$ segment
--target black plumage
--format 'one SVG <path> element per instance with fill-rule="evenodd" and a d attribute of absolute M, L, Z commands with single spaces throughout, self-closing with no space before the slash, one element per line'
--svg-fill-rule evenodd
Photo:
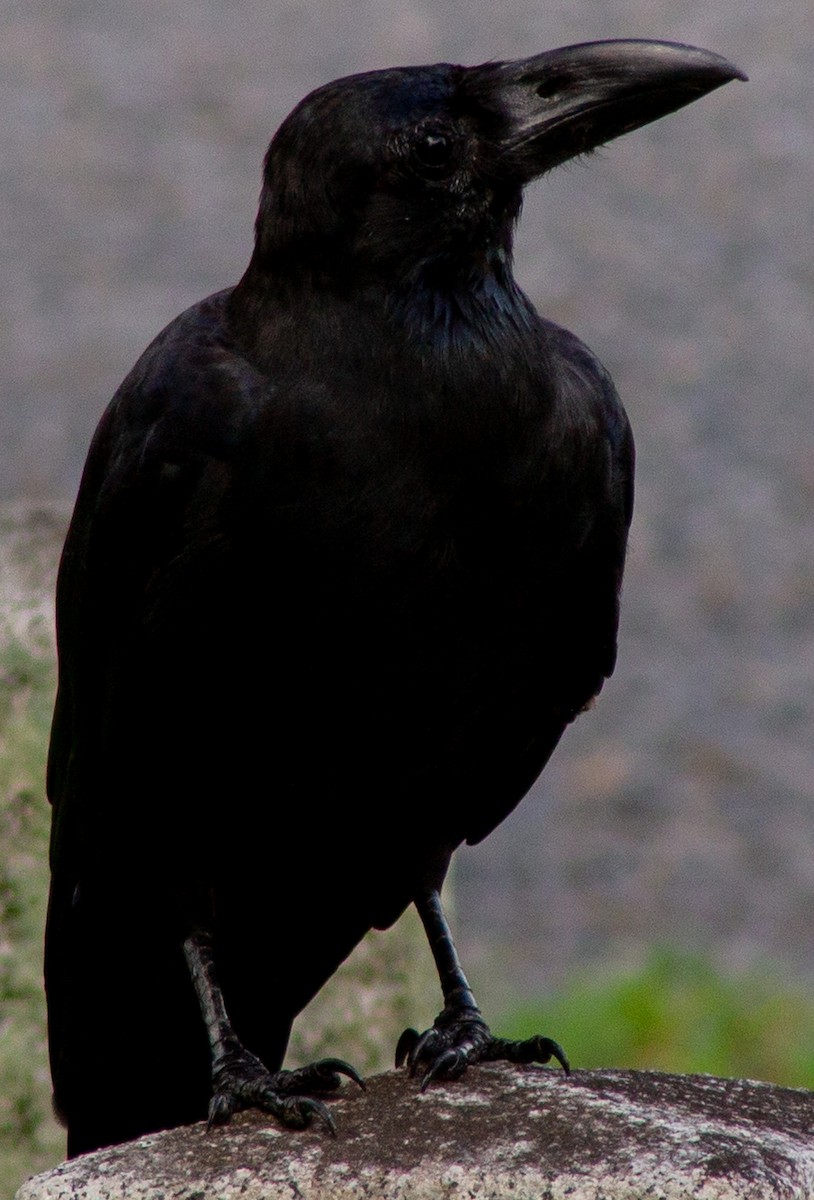
<path fill-rule="evenodd" d="M 334 82 L 305 98 L 276 134 L 266 160 L 254 255 L 241 282 L 184 312 L 146 349 L 105 412 L 90 451 L 63 558 L 58 589 L 59 686 L 48 769 L 54 811 L 46 970 L 55 1099 L 69 1126 L 69 1154 L 255 1103 L 296 1125 L 328 1110 L 303 1094 L 330 1090 L 351 1069 L 336 1061 L 278 1075 L 292 1020 L 369 928 L 387 926 L 413 901 L 427 924 L 446 1007 L 428 1036 L 406 1033 L 398 1052 L 430 1077 L 453 1077 L 479 1058 L 565 1058 L 548 1038 L 516 1046 L 491 1037 L 460 969 L 436 898 L 455 847 L 484 837 L 517 804 L 544 766 L 565 727 L 595 696 L 615 664 L 619 595 L 633 490 L 633 441 L 609 375 L 581 342 L 538 315 L 511 275 L 512 232 L 525 183 L 566 159 L 673 110 L 740 74 L 715 54 L 665 43 L 613 42 L 566 48 L 520 62 L 385 70 Z"/>

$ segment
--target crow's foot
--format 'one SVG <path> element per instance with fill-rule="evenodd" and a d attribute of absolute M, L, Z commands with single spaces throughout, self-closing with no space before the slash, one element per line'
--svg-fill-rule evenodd
<path fill-rule="evenodd" d="M 445 1009 L 431 1028 L 420 1034 L 414 1029 L 406 1029 L 400 1037 L 396 1051 L 396 1067 L 406 1062 L 412 1077 L 421 1071 L 421 1091 L 436 1079 L 454 1080 L 462 1076 L 470 1064 L 478 1062 L 503 1061 L 518 1063 L 548 1063 L 553 1057 L 569 1073 L 569 1063 L 562 1048 L 550 1038 L 539 1035 L 519 1042 L 494 1037 L 477 1009 L 469 1008 Z"/>
<path fill-rule="evenodd" d="M 256 1056 L 241 1048 L 226 1054 L 213 1073 L 213 1094 L 210 1102 L 208 1121 L 209 1127 L 226 1123 L 235 1112 L 250 1108 L 256 1108 L 271 1114 L 289 1128 L 302 1129 L 318 1119 L 332 1135 L 336 1135 L 335 1123 L 327 1106 L 312 1093 L 332 1093 L 340 1087 L 342 1075 L 348 1077 L 364 1089 L 364 1083 L 353 1067 L 339 1059 L 325 1059 L 299 1069 L 269 1072 Z"/>

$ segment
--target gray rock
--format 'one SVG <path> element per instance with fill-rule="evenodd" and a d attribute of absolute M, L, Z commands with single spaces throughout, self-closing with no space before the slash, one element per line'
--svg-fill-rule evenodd
<path fill-rule="evenodd" d="M 480 1067 L 455 1085 L 435 1086 L 423 1095 L 402 1072 L 373 1077 L 365 1094 L 350 1090 L 331 1105 L 340 1131 L 336 1140 L 317 1127 L 301 1133 L 283 1131 L 258 1114 L 241 1114 L 230 1126 L 207 1133 L 203 1125 L 185 1127 L 81 1157 L 23 1185 L 16 1200 L 278 1200 L 482 1200 L 561 1200 L 631 1200 L 650 1196 L 656 1200 L 803 1200 L 814 1195 L 814 1094 L 746 1081 L 628 1071 L 575 1071 L 570 1078 L 547 1068 Z"/>

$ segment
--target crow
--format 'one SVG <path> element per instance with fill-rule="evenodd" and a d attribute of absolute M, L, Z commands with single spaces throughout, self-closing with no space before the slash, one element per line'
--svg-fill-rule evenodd
<path fill-rule="evenodd" d="M 326 84 L 301 101 L 278 130 L 266 156 L 253 255 L 241 281 L 184 311 L 146 349 L 104 412 L 90 449 L 59 571 L 57 624 L 60 671 L 47 774 L 53 813 L 45 969 L 55 1106 L 67 1125 L 69 1156 L 203 1118 L 216 1125 L 241 1108 L 258 1107 L 293 1127 L 332 1120 L 322 1099 L 356 1071 L 338 1058 L 282 1071 L 291 1022 L 369 929 L 389 927 L 411 902 L 418 908 L 438 968 L 444 1008 L 428 1032 L 405 1031 L 396 1053 L 423 1082 L 456 1078 L 479 1059 L 568 1063 L 563 1050 L 547 1036 L 514 1043 L 492 1036 L 461 968 L 438 897 L 454 849 L 481 840 L 516 806 L 542 770 L 565 728 L 592 701 L 614 668 L 620 591 L 633 492 L 633 439 L 610 376 L 578 338 L 539 316 L 512 276 L 512 237 L 524 186 L 550 169 L 745 75 L 717 54 L 673 43 L 627 40 L 590 43 L 470 68 L 447 64 L 373 71 Z"/>

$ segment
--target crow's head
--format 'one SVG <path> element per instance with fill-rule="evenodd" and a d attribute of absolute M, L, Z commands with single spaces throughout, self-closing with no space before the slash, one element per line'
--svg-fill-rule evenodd
<path fill-rule="evenodd" d="M 562 48 L 519 61 L 490 63 L 470 68 L 447 64 L 377 71 L 338 80 L 314 91 L 295 108 L 275 135 L 267 154 L 257 230 L 256 267 L 281 270 L 306 266 L 341 278 L 352 263 L 353 277 L 409 275 L 428 263 L 485 262 L 507 257 L 524 185 L 555 166 L 679 108 L 743 74 L 725 59 L 705 50 L 666 42 L 628 40 L 596 42 Z"/>

